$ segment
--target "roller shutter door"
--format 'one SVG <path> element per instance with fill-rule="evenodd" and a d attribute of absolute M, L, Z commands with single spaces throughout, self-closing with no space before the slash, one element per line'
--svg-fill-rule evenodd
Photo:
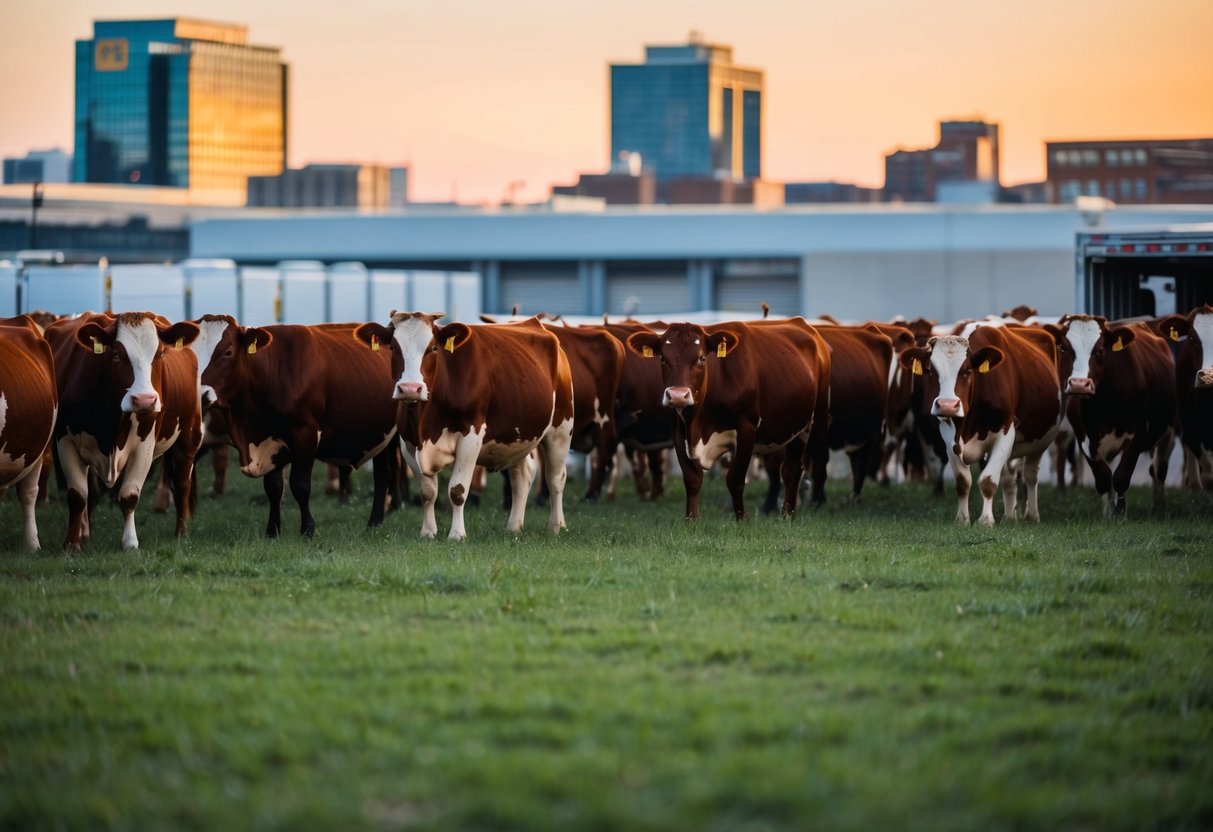
<path fill-rule="evenodd" d="M 718 279 L 716 287 L 717 308 L 721 310 L 758 313 L 763 302 L 770 306 L 772 315 L 785 316 L 801 314 L 798 281 L 796 277 L 764 277 L 723 277 Z"/>
<path fill-rule="evenodd" d="M 607 267 L 607 311 L 611 314 L 630 314 L 640 318 L 647 318 L 672 313 L 692 311 L 691 288 L 686 265 L 682 262 L 675 267 L 658 266 L 648 267 Z"/>
<path fill-rule="evenodd" d="M 516 304 L 520 314 L 529 315 L 544 312 L 554 315 L 569 314 L 585 314 L 584 305 L 576 264 L 569 263 L 551 264 L 518 264 L 502 263 L 501 268 L 500 296 L 502 309 L 492 311 L 509 312 Z"/>

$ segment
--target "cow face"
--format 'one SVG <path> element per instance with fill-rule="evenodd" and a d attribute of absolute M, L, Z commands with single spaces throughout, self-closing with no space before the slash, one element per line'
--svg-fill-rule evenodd
<path fill-rule="evenodd" d="M 1187 316 L 1172 315 L 1160 320 L 1158 327 L 1161 334 L 1170 341 L 1186 343 L 1187 347 L 1180 347 L 1189 351 L 1191 363 L 1185 365 L 1195 369 L 1192 385 L 1198 389 L 1213 389 L 1213 306 L 1205 305 L 1194 310 Z"/>
<path fill-rule="evenodd" d="M 120 401 L 120 410 L 130 413 L 158 413 L 163 409 L 159 392 L 163 371 L 161 357 L 166 349 L 180 349 L 196 340 L 199 328 L 189 320 L 169 326 L 150 313 L 123 313 L 105 328 L 95 321 L 86 322 L 77 330 L 76 339 L 79 345 L 99 356 L 107 356 L 113 389 L 124 391 Z"/>
<path fill-rule="evenodd" d="M 1005 356 L 997 347 L 985 346 L 972 351 L 968 339 L 958 336 L 932 337 L 925 348 L 913 348 L 902 351 L 898 360 L 901 366 L 915 375 L 922 376 L 924 385 L 924 401 L 931 401 L 930 413 L 940 419 L 963 419 L 970 409 L 974 388 L 975 377 L 991 372 L 1002 362 Z"/>
<path fill-rule="evenodd" d="M 471 333 L 466 326 L 453 324 L 445 328 L 453 330 L 440 341 L 435 330 L 435 322 L 443 317 L 445 313 L 405 313 L 392 310 L 389 325 L 365 324 L 356 328 L 354 336 L 373 349 L 389 345 L 392 353 L 392 372 L 396 379 L 391 395 L 393 399 L 408 403 L 429 401 L 431 392 L 427 377 L 432 378 L 432 367 L 440 349 L 447 349 L 452 353 L 457 344 L 462 344 Z M 452 327 L 462 327 L 457 333 Z"/>
<path fill-rule="evenodd" d="M 1108 352 L 1118 352 L 1128 347 L 1135 337 L 1131 328 L 1123 326 L 1108 326 L 1105 318 L 1082 315 L 1063 318 L 1060 324 L 1064 337 L 1057 342 L 1062 353 L 1061 364 L 1073 367 L 1065 385 L 1066 395 L 1081 397 L 1094 396 L 1103 372 Z"/>
<path fill-rule="evenodd" d="M 735 332 L 724 330 L 710 333 L 695 324 L 673 324 L 661 334 L 650 332 L 637 332 L 628 337 L 627 344 L 630 350 L 645 358 L 657 358 L 660 362 L 664 387 L 662 404 L 679 411 L 702 402 L 706 395 L 708 383 L 708 369 L 711 361 L 726 359 L 739 343 L 739 337 Z"/>
<path fill-rule="evenodd" d="M 198 345 L 199 380 L 207 400 L 215 407 L 226 408 L 247 389 L 250 362 L 259 360 L 258 356 L 273 343 L 273 334 L 263 328 L 241 327 L 229 316 L 208 316 L 199 319 L 202 344 Z"/>

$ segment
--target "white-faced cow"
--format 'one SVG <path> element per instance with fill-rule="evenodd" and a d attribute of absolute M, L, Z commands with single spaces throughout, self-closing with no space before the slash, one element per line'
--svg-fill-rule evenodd
<path fill-rule="evenodd" d="M 674 445 L 682 470 L 686 496 L 686 518 L 697 519 L 703 474 L 727 451 L 733 454 L 726 480 L 737 520 L 747 517 L 743 495 L 745 479 L 753 455 L 787 449 L 781 473 L 784 489 L 783 514 L 793 515 L 806 456 L 828 453 L 827 435 L 831 353 L 820 334 L 799 317 L 787 320 L 749 323 L 731 322 L 705 328 L 689 323 L 675 323 L 661 333 L 637 332 L 628 337 L 628 346 L 635 354 L 660 363 L 664 388 L 662 403 L 677 413 Z"/>
<path fill-rule="evenodd" d="M 239 455 L 241 471 L 249 477 L 262 477 L 270 508 L 265 534 L 274 538 L 281 532 L 281 505 L 284 492 L 283 467 L 290 465 L 289 485 L 301 515 L 300 533 L 312 537 L 317 529 L 310 508 L 312 471 L 316 460 L 358 467 L 373 459 L 374 493 L 368 526 L 378 526 L 384 518 L 384 499 L 394 467 L 383 453 L 396 434 L 394 405 L 376 393 L 392 382 L 388 351 L 367 351 L 353 337 L 355 323 L 242 327 L 229 316 L 205 315 L 197 322 L 201 329 L 197 350 L 204 367 L 201 376 L 204 393 L 215 401 L 211 406 L 225 418 L 228 434 Z"/>
<path fill-rule="evenodd" d="M 1173 346 L 1175 353 L 1177 391 L 1179 399 L 1181 434 L 1185 449 L 1195 458 L 1202 488 L 1213 489 L 1213 306 L 1204 305 L 1194 309 L 1187 316 L 1169 316 L 1158 322 L 1158 330 Z"/>
<path fill-rule="evenodd" d="M 171 324 L 154 314 L 127 312 L 116 316 L 88 313 L 76 319 L 60 319 L 45 330 L 53 349 L 60 408 L 55 433 L 58 456 L 67 480 L 69 519 L 65 548 L 78 551 L 89 538 L 91 514 L 99 494 L 89 488 L 90 470 L 108 489 L 120 480 L 118 500 L 124 516 L 123 549 L 138 548 L 134 514 L 146 476 L 154 460 L 173 448 L 173 487 L 177 518 L 176 533 L 183 536 L 192 503 L 193 464 L 201 438 L 201 411 L 194 353 L 184 349 L 199 334 L 197 325 L 188 321 Z"/>
<path fill-rule="evenodd" d="M 1048 328 L 1060 346 L 1062 375 L 1066 376 L 1067 415 L 1076 439 L 1091 468 L 1098 494 L 1104 499 L 1105 514 L 1125 515 L 1125 496 L 1140 454 L 1153 452 L 1153 506 L 1156 513 L 1165 510 L 1165 482 L 1174 441 L 1177 412 L 1175 367 L 1167 342 L 1143 324 L 1109 324 L 1103 317 L 1071 314 Z M 1120 456 L 1114 474 L 1110 463 Z"/>
<path fill-rule="evenodd" d="M 372 323 L 360 325 L 355 335 L 373 350 L 389 344 L 395 383 L 383 388 L 383 400 L 403 402 L 397 422 L 410 466 L 421 475 L 424 515 L 421 536 L 430 539 L 438 534 L 434 510 L 437 493 L 436 474 L 449 465 L 453 467 L 448 490 L 453 512 L 449 539 L 465 540 L 464 509 L 475 465 L 509 472 L 513 499 L 506 530 L 518 534 L 523 527 L 527 494 L 535 471 L 530 452 L 538 447 L 550 492 L 549 530 L 556 532 L 565 527 L 563 496 L 566 477 L 565 465 L 573 423 L 572 373 L 559 341 L 534 318 L 508 326 L 435 325 L 441 314 L 391 312 L 389 326 Z"/>
<path fill-rule="evenodd" d="M 1016 518 L 1016 483 L 1008 461 L 1023 457 L 1027 491 L 1026 520 L 1039 521 L 1037 485 L 1041 457 L 1056 436 L 1060 417 L 1060 391 L 1057 374 L 1056 348 L 1049 333 L 994 326 L 977 326 L 969 338 L 953 335 L 930 338 L 926 346 L 904 350 L 899 356 L 902 366 L 923 378 L 924 406 L 929 401 L 929 413 L 937 419 L 956 481 L 958 504 L 956 520 L 961 526 L 970 523 L 969 500 L 972 478 L 969 466 L 986 460 L 978 481 L 983 502 L 979 522 L 986 526 L 994 525 L 993 498 L 1002 485 L 1005 519 Z"/>
<path fill-rule="evenodd" d="M 0 318 L 0 490 L 15 485 L 23 511 L 23 537 L 26 547 L 33 551 L 40 548 L 35 511 L 44 456 L 53 435 L 58 403 L 52 350 L 38 325 L 27 315 L 13 318 Z"/>

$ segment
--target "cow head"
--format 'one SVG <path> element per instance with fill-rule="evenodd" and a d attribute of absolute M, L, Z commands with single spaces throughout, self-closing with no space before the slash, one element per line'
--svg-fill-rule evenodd
<path fill-rule="evenodd" d="M 718 330 L 710 332 L 694 324 L 683 323 L 670 325 L 662 334 L 647 331 L 635 332 L 627 338 L 627 346 L 635 353 L 645 358 L 659 358 L 664 388 L 662 404 L 680 411 L 703 401 L 706 395 L 708 383 L 708 367 L 712 361 L 723 360 L 740 344 L 739 334 L 731 330 Z"/>
<path fill-rule="evenodd" d="M 76 339 L 79 346 L 99 356 L 107 356 L 113 389 L 124 391 L 120 403 L 121 411 L 132 413 L 156 413 L 161 411 L 162 404 L 159 391 L 162 387 L 163 366 L 161 358 L 166 349 L 181 349 L 195 340 L 199 329 L 194 323 L 186 321 L 171 325 L 153 313 L 122 313 L 107 323 L 91 319 L 76 330 Z"/>
<path fill-rule="evenodd" d="M 390 348 L 392 355 L 392 372 L 396 379 L 391 398 L 409 403 L 429 401 L 430 387 L 426 377 L 432 378 L 432 367 L 439 351 L 444 349 L 452 353 L 470 337 L 470 330 L 465 324 L 453 324 L 440 328 L 435 325 L 446 313 L 408 313 L 391 310 L 388 326 L 375 323 L 361 324 L 354 332 L 354 336 L 372 349 Z"/>
<path fill-rule="evenodd" d="M 220 407 L 230 407 L 232 400 L 240 395 L 247 387 L 249 374 L 249 362 L 258 360 L 258 355 L 273 343 L 273 335 L 268 330 L 254 327 L 241 327 L 231 316 L 205 315 L 196 322 L 201 332 L 194 350 L 198 357 L 199 379 L 205 403 Z"/>
<path fill-rule="evenodd" d="M 1186 365 L 1195 370 L 1192 385 L 1198 389 L 1213 389 L 1213 306 L 1207 305 L 1193 309 L 1187 316 L 1173 315 L 1161 319 L 1157 326 L 1159 333 L 1170 342 L 1186 343 L 1191 355 L 1191 363 Z"/>
<path fill-rule="evenodd" d="M 1001 364 L 1005 357 L 1003 351 L 993 346 L 985 346 L 972 350 L 968 339 L 958 336 L 942 336 L 929 339 L 926 347 L 916 347 L 903 350 L 899 355 L 899 362 L 903 369 L 923 378 L 925 399 L 932 401 L 930 413 L 941 419 L 963 419 L 969 411 L 973 393 L 975 377 L 991 372 Z"/>
<path fill-rule="evenodd" d="M 1081 315 L 1063 317 L 1053 332 L 1059 348 L 1059 362 L 1063 367 L 1071 366 L 1070 374 L 1064 383 L 1064 391 L 1068 396 L 1083 397 L 1094 395 L 1103 373 L 1108 353 L 1116 353 L 1128 348 L 1135 338 L 1135 334 L 1131 328 L 1121 325 L 1109 325 L 1104 317 Z"/>

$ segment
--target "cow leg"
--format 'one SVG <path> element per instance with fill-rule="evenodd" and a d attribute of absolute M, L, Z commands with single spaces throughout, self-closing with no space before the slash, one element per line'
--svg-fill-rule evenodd
<path fill-rule="evenodd" d="M 87 516 L 89 492 L 89 472 L 71 442 L 65 438 L 57 442 L 59 460 L 65 479 L 69 519 L 67 533 L 64 544 L 64 550 L 79 552 L 88 538 L 87 527 Z"/>
<path fill-rule="evenodd" d="M 507 531 L 513 534 L 520 534 L 524 523 L 526 500 L 535 470 L 533 461 L 529 455 L 503 473 L 508 478 L 511 498 L 510 512 L 507 522 Z"/>
<path fill-rule="evenodd" d="M 372 459 L 373 491 L 371 514 L 368 520 L 368 528 L 375 528 L 382 524 L 385 515 L 390 485 L 396 474 L 395 456 L 396 450 L 390 441 L 387 446 Z"/>
<path fill-rule="evenodd" d="M 226 478 L 229 462 L 229 446 L 221 445 L 213 448 L 212 466 L 214 477 L 212 492 L 215 496 L 223 495 L 226 484 Z"/>
<path fill-rule="evenodd" d="M 666 452 L 665 448 L 649 451 L 647 455 L 648 459 L 649 478 L 651 483 L 650 500 L 657 501 L 664 493 Z"/>
<path fill-rule="evenodd" d="M 1017 500 L 1018 480 L 1016 466 L 1007 463 L 1003 468 L 999 479 L 1003 498 L 1004 510 L 1004 521 L 1017 519 Z"/>
<path fill-rule="evenodd" d="M 186 522 L 194 514 L 195 461 L 198 447 L 196 437 L 181 436 L 164 456 L 164 468 L 171 471 L 172 496 L 176 506 L 176 528 L 175 532 L 178 537 L 184 536 L 186 532 Z"/>
<path fill-rule="evenodd" d="M 263 478 L 263 487 L 269 506 L 269 514 L 266 531 L 266 536 L 270 538 L 277 538 L 281 531 L 281 514 L 284 491 L 284 476 L 282 467 L 277 467 L 271 471 L 265 474 Z"/>
<path fill-rule="evenodd" d="M 314 463 L 314 457 L 296 454 L 292 459 L 289 480 L 289 484 L 292 495 L 300 510 L 300 535 L 311 538 L 315 535 L 316 527 L 314 518 L 310 511 L 310 498 L 312 474 Z"/>
<path fill-rule="evenodd" d="M 483 425 L 479 431 L 471 430 L 457 441 L 448 492 L 452 508 L 452 523 L 448 539 L 453 540 L 463 540 L 467 537 L 464 519 L 464 507 L 469 491 L 471 479 L 482 447 L 485 428 Z M 529 478 L 527 487 L 515 492 L 513 496 L 515 506 L 520 499 L 525 503 L 529 490 Z M 510 517 L 515 517 L 513 508 Z M 521 529 L 521 521 L 517 529 Z M 507 526 L 507 530 L 514 530 Z"/>
<path fill-rule="evenodd" d="M 1111 493 L 1112 485 L 1112 470 L 1108 461 L 1101 457 L 1095 456 L 1097 452 L 1095 437 L 1092 437 L 1089 443 L 1091 448 L 1092 455 L 1088 457 L 1088 462 L 1093 474 L 1095 489 L 1100 498 L 1104 516 L 1109 517 L 1113 514 L 1115 500 Z"/>
<path fill-rule="evenodd" d="M 686 507 L 685 520 L 697 520 L 699 516 L 699 499 L 704 473 L 696 461 L 689 458 L 686 449 L 686 427 L 680 418 L 676 423 L 674 437 L 674 448 L 682 472 L 686 499 Z"/>
<path fill-rule="evenodd" d="M 40 543 L 36 521 L 36 505 L 39 495 L 40 478 L 44 463 L 41 457 L 18 483 L 16 489 L 23 511 L 23 535 L 26 548 L 31 551 L 40 550 Z"/>
<path fill-rule="evenodd" d="M 156 493 L 152 508 L 153 513 L 164 513 L 172 505 L 173 495 L 169 485 L 171 476 L 166 463 L 162 458 L 158 471 Z"/>
<path fill-rule="evenodd" d="M 125 467 L 118 493 L 118 500 L 124 517 L 124 529 L 122 537 L 122 546 L 124 550 L 133 550 L 139 547 L 134 514 L 139 501 L 141 490 L 150 470 L 154 449 L 154 438 L 150 437 L 140 443 L 133 449 Z"/>
<path fill-rule="evenodd" d="M 767 515 L 774 513 L 778 505 L 781 488 L 781 472 L 787 459 L 788 448 L 763 455 L 763 465 L 767 475 L 768 483 L 767 493 L 764 500 L 762 512 Z M 803 459 L 800 460 L 801 476 L 803 473 Z M 796 485 L 798 490 L 799 486 L 799 480 Z M 803 457 L 803 447 L 800 454 Z M 795 506 L 795 499 L 792 505 Z"/>
<path fill-rule="evenodd" d="M 969 501 L 969 495 L 972 483 L 972 473 L 961 457 L 952 451 L 955 443 L 956 428 L 950 420 L 942 420 L 939 426 L 945 445 L 948 449 L 948 458 L 954 473 L 957 502 L 957 511 L 955 522 L 959 525 L 968 526 L 970 522 Z"/>
<path fill-rule="evenodd" d="M 852 491 L 851 498 L 854 503 L 859 503 L 865 479 L 869 469 L 874 445 L 874 441 L 869 441 L 864 443 L 858 448 L 848 453 L 852 476 Z"/>
<path fill-rule="evenodd" d="M 1152 508 L 1155 515 L 1161 517 L 1165 515 L 1165 490 L 1169 467 L 1170 458 L 1175 446 L 1175 435 L 1173 429 L 1168 429 L 1153 450 L 1151 472 L 1153 483 L 1153 503 Z"/>
<path fill-rule="evenodd" d="M 41 506 L 48 504 L 50 500 L 49 485 L 49 480 L 50 474 L 55 465 L 53 449 L 55 444 L 52 441 L 48 446 L 43 455 L 42 463 L 38 477 L 38 495 L 37 504 Z"/>
<path fill-rule="evenodd" d="M 779 470 L 781 476 L 784 495 L 781 516 L 790 519 L 795 513 L 799 497 L 800 487 L 804 472 L 805 441 L 798 438 L 793 440 L 783 449 L 782 463 Z"/>
<path fill-rule="evenodd" d="M 993 506 L 993 499 L 999 487 L 1004 469 L 1009 469 L 1009 458 L 1013 447 L 1016 430 L 1013 424 L 1004 432 L 997 435 L 987 454 L 987 462 L 979 477 L 979 487 L 983 501 L 979 524 L 990 528 L 995 525 Z M 1016 486 L 1013 473 L 1011 479 L 1011 496 L 1014 500 Z M 1012 502 L 1012 512 L 1009 519 L 1014 519 L 1014 503 Z"/>
<path fill-rule="evenodd" d="M 570 420 L 564 424 L 555 426 L 544 436 L 540 443 L 540 457 L 551 501 L 548 526 L 551 533 L 559 533 L 566 525 L 563 509 L 563 499 L 567 478 L 567 459 L 572 438 Z"/>
<path fill-rule="evenodd" d="M 828 449 L 825 454 L 815 453 L 811 454 L 808 461 L 810 469 L 811 491 L 810 502 L 815 507 L 819 507 L 825 504 L 827 500 L 825 489 L 825 484 L 828 474 L 827 470 L 829 455 Z"/>
<path fill-rule="evenodd" d="M 1026 489 L 1026 504 L 1024 519 L 1031 522 L 1040 523 L 1038 500 L 1038 483 L 1042 457 L 1043 453 L 1023 460 L 1023 472 Z"/>
<path fill-rule="evenodd" d="M 421 471 L 417 456 L 417 448 L 402 439 L 400 445 L 403 459 L 406 465 L 418 481 L 422 499 L 423 521 L 419 535 L 424 539 L 435 539 L 437 532 L 437 527 L 435 513 L 438 485 L 437 477 L 433 475 L 426 475 Z"/>
<path fill-rule="evenodd" d="M 613 437 L 606 425 L 598 425 L 594 431 L 594 446 L 591 453 L 593 457 L 590 472 L 589 482 L 584 500 L 588 502 L 596 502 L 600 497 L 603 485 L 609 476 L 612 463 L 612 456 L 610 452 L 610 447 L 613 442 Z"/>

